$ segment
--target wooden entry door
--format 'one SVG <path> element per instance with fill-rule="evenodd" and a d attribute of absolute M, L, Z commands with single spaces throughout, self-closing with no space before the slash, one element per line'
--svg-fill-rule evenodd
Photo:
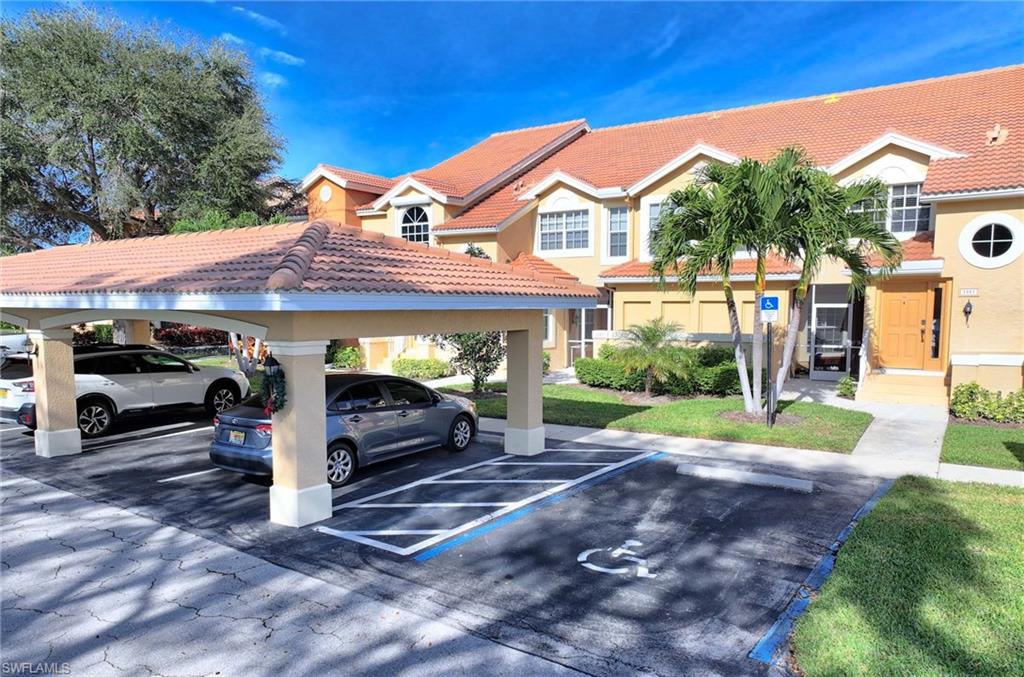
<path fill-rule="evenodd" d="M 880 361 L 882 366 L 892 368 L 923 369 L 930 344 L 929 319 L 931 315 L 929 307 L 929 290 L 930 286 L 928 282 L 901 282 L 888 285 L 882 290 L 882 312 L 880 320 Z"/>

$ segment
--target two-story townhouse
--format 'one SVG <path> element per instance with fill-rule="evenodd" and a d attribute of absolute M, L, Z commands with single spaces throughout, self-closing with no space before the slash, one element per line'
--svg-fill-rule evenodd
<path fill-rule="evenodd" d="M 803 316 L 796 368 L 816 379 L 837 379 L 848 373 L 861 377 L 859 397 L 900 401 L 946 401 L 950 386 L 970 379 L 1000 390 L 1021 388 L 1024 372 L 1024 66 L 1013 67 L 593 130 L 584 120 L 499 133 L 433 167 L 392 179 L 320 164 L 304 181 L 312 216 L 325 216 L 411 240 L 462 251 L 473 242 L 494 260 L 556 276 L 572 277 L 602 290 L 601 304 L 594 310 L 551 310 L 546 345 L 555 368 L 567 366 L 625 327 L 659 316 L 679 323 L 691 341 L 727 341 L 728 325 L 720 283 L 708 276 L 692 299 L 671 288 L 660 290 L 649 268 L 648 234 L 666 195 L 690 182 L 704 162 L 734 162 L 744 156 L 765 160 L 786 145 L 800 145 L 840 183 L 876 176 L 890 186 L 885 224 L 904 244 L 904 261 L 898 273 L 871 286 L 863 297 L 851 298 L 847 269 L 835 262 L 820 272 Z M 743 330 L 750 336 L 753 319 L 752 261 L 739 254 L 734 269 Z M 413 347 L 429 352 L 429 347 L 413 338 L 364 341 L 372 366 Z M 768 267 L 768 290 L 790 299 L 798 269 L 791 263 L 773 259 Z"/>

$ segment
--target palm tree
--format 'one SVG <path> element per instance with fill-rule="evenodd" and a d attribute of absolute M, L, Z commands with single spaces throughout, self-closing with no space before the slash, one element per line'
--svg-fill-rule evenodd
<path fill-rule="evenodd" d="M 673 335 L 680 331 L 680 325 L 655 319 L 640 325 L 632 325 L 626 330 L 625 345 L 616 352 L 615 358 L 628 372 L 639 371 L 644 372 L 645 396 L 650 398 L 654 381 L 664 381 L 671 375 L 684 376 L 688 370 L 688 365 L 685 361 L 681 352 L 672 349 Z"/>
<path fill-rule="evenodd" d="M 669 195 L 658 223 L 652 229 L 653 269 L 664 285 L 666 270 L 677 274 L 680 288 L 691 296 L 696 292 L 698 276 L 714 274 L 721 277 L 746 412 L 761 412 L 762 332 L 759 301 L 765 290 L 767 256 L 776 255 L 800 264 L 802 275 L 793 303 L 783 356 L 784 370 L 789 368 L 799 326 L 799 317 L 809 284 L 827 257 L 844 261 L 852 269 L 851 291 L 862 290 L 870 271 L 866 258 L 873 252 L 880 254 L 886 271 L 899 262 L 899 244 L 883 227 L 874 223 L 869 212 L 851 212 L 849 208 L 863 200 L 885 201 L 885 187 L 877 181 L 839 187 L 827 173 L 814 167 L 801 148 L 786 148 L 765 164 L 747 157 L 735 165 L 709 164 L 702 169 L 694 183 Z M 731 280 L 733 258 L 738 251 L 747 251 L 756 258 L 754 286 L 755 299 L 752 349 L 753 387 L 747 377 L 740 326 Z M 857 238 L 853 244 L 846 238 Z"/>
<path fill-rule="evenodd" d="M 791 187 L 794 197 L 794 217 L 779 246 L 781 253 L 788 259 L 800 265 L 800 277 L 793 293 L 781 363 L 775 381 L 775 397 L 781 396 L 791 365 L 799 330 L 799 324 L 810 285 L 825 261 L 838 260 L 845 264 L 850 274 L 850 298 L 862 294 L 873 276 L 886 277 L 899 267 L 903 252 L 899 241 L 886 229 L 883 218 L 888 188 L 883 182 L 873 179 L 842 186 L 823 170 L 807 167 L 800 171 Z M 872 258 L 877 258 L 877 266 L 872 271 Z"/>

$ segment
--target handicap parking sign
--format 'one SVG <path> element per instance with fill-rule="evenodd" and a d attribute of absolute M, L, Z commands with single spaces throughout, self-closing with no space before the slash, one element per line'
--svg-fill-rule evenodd
<path fill-rule="evenodd" d="M 762 296 L 760 300 L 761 319 L 762 323 L 772 323 L 778 321 L 779 303 L 779 296 Z"/>

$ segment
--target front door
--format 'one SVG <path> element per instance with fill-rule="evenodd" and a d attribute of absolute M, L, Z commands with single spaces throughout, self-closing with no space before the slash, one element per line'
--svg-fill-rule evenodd
<path fill-rule="evenodd" d="M 881 366 L 890 368 L 923 369 L 931 337 L 928 325 L 930 316 L 929 301 L 930 284 L 926 282 L 900 282 L 888 284 L 882 290 L 882 304 L 880 322 L 880 352 L 879 359 Z"/>

